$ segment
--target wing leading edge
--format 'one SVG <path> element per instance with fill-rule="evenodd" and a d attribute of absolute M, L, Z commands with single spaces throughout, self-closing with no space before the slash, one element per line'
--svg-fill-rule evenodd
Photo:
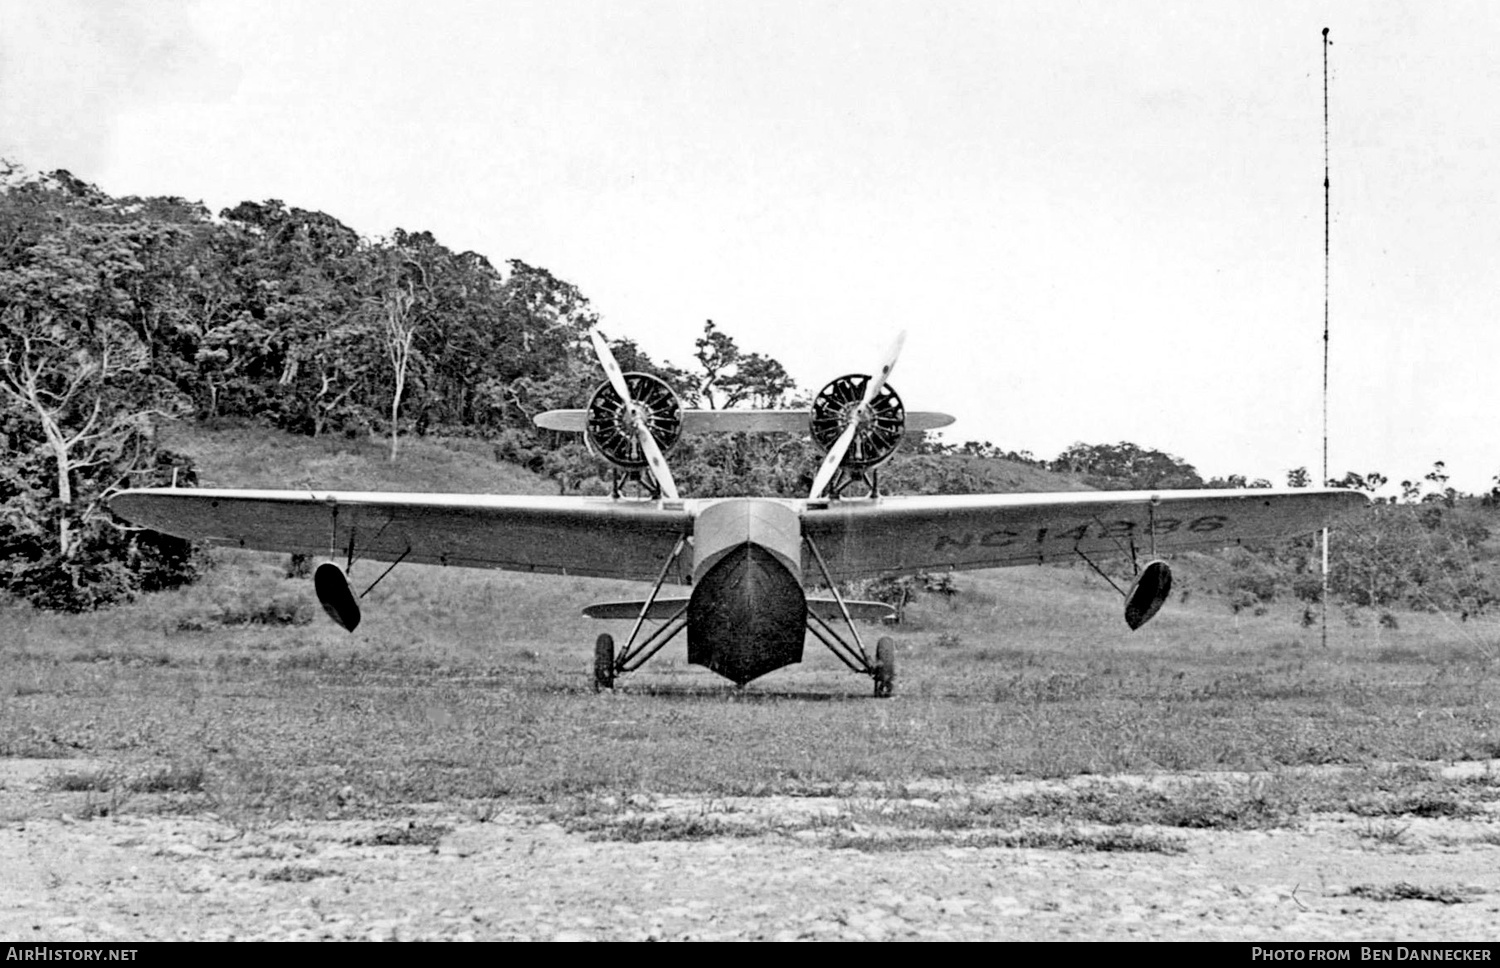
<path fill-rule="evenodd" d="M 680 537 L 691 532 L 691 515 L 681 508 L 600 498 L 184 489 L 143 489 L 122 492 L 110 501 L 111 509 L 128 521 L 166 533 L 228 547 L 345 557 L 352 543 L 354 559 L 403 560 L 420 563 L 654 581 Z M 683 573 L 668 580 L 686 580 Z"/>
<path fill-rule="evenodd" d="M 809 507 L 803 513 L 803 531 L 818 547 L 836 581 L 938 570 L 968 570 L 1077 559 L 1079 551 L 1091 557 L 1132 552 L 1143 558 L 1162 553 L 1292 537 L 1317 531 L 1340 513 L 1369 503 L 1362 493 L 1332 489 L 1252 489 L 1145 492 L 1095 492 L 883 498 L 874 502 L 844 501 Z M 809 558 L 804 567 L 817 567 Z"/>

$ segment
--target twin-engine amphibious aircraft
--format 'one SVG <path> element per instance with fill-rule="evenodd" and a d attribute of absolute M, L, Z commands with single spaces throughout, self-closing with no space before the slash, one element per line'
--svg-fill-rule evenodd
<path fill-rule="evenodd" d="M 876 696 L 890 696 L 895 680 L 894 643 L 885 637 L 868 653 L 854 620 L 880 620 L 893 612 L 885 603 L 846 600 L 839 585 L 852 579 L 1078 560 L 1100 570 L 1093 557 L 1111 552 L 1129 558 L 1136 577 L 1124 595 L 1126 623 L 1135 630 L 1156 614 L 1171 590 L 1171 570 L 1157 553 L 1295 536 L 1319 529 L 1335 514 L 1367 500 L 1346 490 L 1216 490 L 900 496 L 881 494 L 878 473 L 908 430 L 927 430 L 953 422 L 946 414 L 907 413 L 888 380 L 905 336 L 898 338 L 875 375 L 851 374 L 834 379 L 817 394 L 809 411 L 685 411 L 666 382 L 648 373 L 623 373 L 598 330 L 590 335 L 606 377 L 583 410 L 548 411 L 535 419 L 542 429 L 582 432 L 590 449 L 613 466 L 612 496 L 592 497 L 178 489 L 129 490 L 111 500 L 111 509 L 131 522 L 179 536 L 231 547 L 389 561 L 422 563 L 651 581 L 645 600 L 590 605 L 586 616 L 635 621 L 623 649 L 601 634 L 595 646 L 595 686 L 608 689 L 686 629 L 688 659 L 741 685 L 800 659 L 809 631 L 855 672 L 872 677 Z M 806 431 L 825 453 L 807 498 L 682 498 L 664 456 L 684 433 Z M 361 611 L 342 567 L 327 560 L 314 573 L 315 592 L 330 617 L 352 632 Z M 690 587 L 686 597 L 661 594 L 668 583 Z M 827 594 L 808 594 L 814 582 Z"/>

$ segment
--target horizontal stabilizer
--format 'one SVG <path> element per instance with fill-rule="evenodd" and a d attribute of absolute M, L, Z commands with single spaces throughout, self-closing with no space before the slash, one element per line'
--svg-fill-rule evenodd
<path fill-rule="evenodd" d="M 644 601 L 619 601 L 593 604 L 584 608 L 582 614 L 587 617 L 598 619 L 625 620 L 635 620 L 640 616 Z M 652 603 L 646 617 L 653 620 L 666 620 L 688 605 L 689 598 L 657 598 Z"/>
<path fill-rule="evenodd" d="M 882 602 L 872 601 L 844 600 L 844 605 L 852 618 L 860 621 L 877 622 L 896 617 L 896 613 L 893 607 Z M 826 621 L 834 621 L 842 618 L 838 602 L 834 599 L 808 598 L 806 603 L 809 610 Z"/>
<path fill-rule="evenodd" d="M 583 610 L 584 616 L 597 619 L 634 620 L 640 616 L 644 601 L 621 601 L 592 604 Z M 845 604 L 852 618 L 863 621 L 876 622 L 895 616 L 894 607 L 881 602 L 845 600 Z M 669 619 L 688 604 L 688 598 L 657 598 L 651 605 L 646 617 L 652 620 L 663 621 Z M 833 599 L 807 598 L 807 607 L 825 621 L 840 620 L 841 616 L 837 601 Z"/>
<path fill-rule="evenodd" d="M 778 432 L 800 434 L 809 432 L 810 413 L 802 410 L 702 410 L 688 409 L 682 411 L 682 432 L 687 433 L 757 433 Z M 587 411 L 580 409 L 546 411 L 535 418 L 535 425 L 542 429 L 563 432 L 584 433 Z M 905 431 L 933 430 L 953 424 L 955 417 L 935 412 L 908 412 L 905 416 Z"/>

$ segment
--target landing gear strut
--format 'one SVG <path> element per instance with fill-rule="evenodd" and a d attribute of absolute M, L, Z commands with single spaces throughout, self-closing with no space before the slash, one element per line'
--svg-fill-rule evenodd
<path fill-rule="evenodd" d="M 613 688 L 617 676 L 635 671 L 673 638 L 686 628 L 688 606 L 684 604 L 669 617 L 663 624 L 641 637 L 642 627 L 651 611 L 672 566 L 685 547 L 688 539 L 686 535 L 679 538 L 672 552 L 665 562 L 648 598 L 643 604 L 626 644 L 616 655 L 613 637 L 605 632 L 596 639 L 594 654 L 594 687 L 596 692 Z"/>
<path fill-rule="evenodd" d="M 811 539 L 804 535 L 804 542 L 811 551 L 838 606 L 843 622 L 850 634 L 850 639 L 846 639 L 827 621 L 810 608 L 806 612 L 806 628 L 852 671 L 871 676 L 874 682 L 874 697 L 887 699 L 893 695 L 896 675 L 895 642 L 891 637 L 882 637 L 878 640 L 873 661 L 865 649 L 851 615 L 829 571 L 821 553 Z"/>

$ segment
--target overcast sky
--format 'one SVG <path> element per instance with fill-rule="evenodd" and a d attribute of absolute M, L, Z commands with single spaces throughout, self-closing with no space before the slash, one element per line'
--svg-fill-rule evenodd
<path fill-rule="evenodd" d="M 1073 442 L 1130 441 L 1185 457 L 1206 476 L 1242 473 L 1283 482 L 1290 467 L 1320 469 L 1324 259 L 1322 27 L 1332 30 L 1331 468 L 1417 478 L 1443 459 L 1461 489 L 1486 490 L 1500 470 L 1500 15 L 1490 3 L 743 2 L 229 2 L 0 0 L 0 153 L 39 171 L 64 167 L 113 194 L 168 194 L 203 200 L 212 210 L 267 197 L 330 214 L 368 236 L 429 229 L 448 247 L 544 266 L 588 295 L 610 335 L 634 338 L 655 356 L 686 364 L 707 317 L 747 348 L 778 357 L 808 391 L 844 372 L 869 370 L 900 328 L 911 333 L 892 382 L 909 407 L 957 415 L 947 440 L 977 439 L 1051 458 Z"/>

